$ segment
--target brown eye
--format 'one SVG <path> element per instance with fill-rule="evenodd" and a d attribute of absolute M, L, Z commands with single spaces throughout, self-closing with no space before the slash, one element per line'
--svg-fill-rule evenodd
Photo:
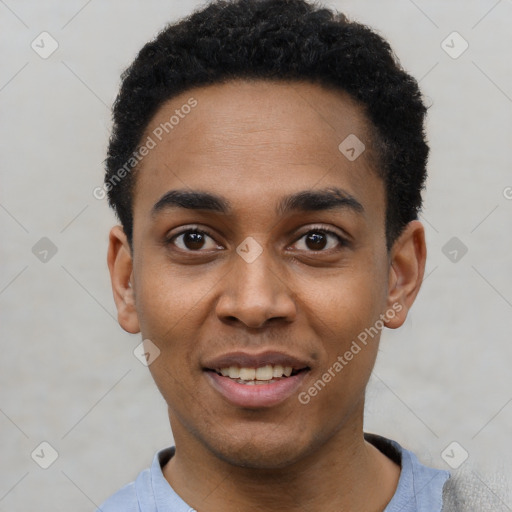
<path fill-rule="evenodd" d="M 195 229 L 189 229 L 173 236 L 166 242 L 175 246 L 184 251 L 196 252 L 198 251 L 218 248 L 218 246 L 213 239 L 213 238 L 203 231 Z"/>
<path fill-rule="evenodd" d="M 188 249 L 194 250 L 198 250 L 202 248 L 205 243 L 205 236 L 203 233 L 193 232 L 188 232 L 183 235 L 183 245 Z"/>
<path fill-rule="evenodd" d="M 336 246 L 342 246 L 346 245 L 345 240 L 339 235 L 333 231 L 322 229 L 314 229 L 316 230 L 311 230 L 303 235 L 296 243 L 299 250 L 303 250 L 307 252 L 312 252 L 316 251 L 323 252 L 330 249 L 336 248 Z"/>
<path fill-rule="evenodd" d="M 308 248 L 314 251 L 324 249 L 327 243 L 327 238 L 325 234 L 316 232 L 318 233 L 311 233 L 306 236 L 305 243 Z"/>

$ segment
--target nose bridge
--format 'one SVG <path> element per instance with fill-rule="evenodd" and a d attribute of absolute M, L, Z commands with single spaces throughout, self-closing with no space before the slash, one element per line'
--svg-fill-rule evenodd
<path fill-rule="evenodd" d="M 236 264 L 234 269 L 236 276 L 235 282 L 237 291 L 241 298 L 245 296 L 249 297 L 253 294 L 263 294 L 262 299 L 265 295 L 265 300 L 269 300 L 276 292 L 278 287 L 275 281 L 277 279 L 275 271 L 271 270 L 274 265 L 272 264 L 270 250 L 266 250 L 252 259 L 248 260 L 240 256 Z"/>
<path fill-rule="evenodd" d="M 251 327 L 260 327 L 268 320 L 272 318 L 284 318 L 291 321 L 295 314 L 295 304 L 291 296 L 291 291 L 279 275 L 275 264 L 272 260 L 271 250 L 265 249 L 253 239 L 247 239 L 238 246 L 231 271 L 226 277 L 223 292 L 217 305 L 217 313 L 219 317 L 236 319 Z"/>

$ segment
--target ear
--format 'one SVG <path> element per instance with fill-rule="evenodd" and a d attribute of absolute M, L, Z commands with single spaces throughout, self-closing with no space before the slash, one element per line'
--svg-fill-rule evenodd
<path fill-rule="evenodd" d="M 391 248 L 388 289 L 388 311 L 396 313 L 390 319 L 386 314 L 385 325 L 389 328 L 398 328 L 405 322 L 408 312 L 418 293 L 422 283 L 425 269 L 426 257 L 426 248 L 424 228 L 420 221 L 414 220 L 407 224 L 404 230 Z"/>
<path fill-rule="evenodd" d="M 127 238 L 121 226 L 114 226 L 111 230 L 109 236 L 109 244 L 107 260 L 110 274 L 113 294 L 118 313 L 118 321 L 122 328 L 126 331 L 133 334 L 140 332 L 139 322 L 135 306 L 135 293 L 133 287 L 133 263 L 131 251 Z"/>

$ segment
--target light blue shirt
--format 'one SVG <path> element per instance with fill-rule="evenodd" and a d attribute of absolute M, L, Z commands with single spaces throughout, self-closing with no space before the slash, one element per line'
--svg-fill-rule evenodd
<path fill-rule="evenodd" d="M 451 475 L 448 471 L 430 468 L 421 464 L 413 453 L 403 448 L 396 442 L 377 435 L 364 433 L 366 440 L 374 445 L 381 451 L 401 465 L 401 471 L 396 492 L 383 512 L 442 512 L 442 490 L 445 483 Z M 194 512 L 195 510 L 181 499 L 164 477 L 162 468 L 174 454 L 174 446 L 159 451 L 155 454 L 151 467 L 142 471 L 138 476 L 135 481 L 125 486 L 104 502 L 96 512 Z"/>

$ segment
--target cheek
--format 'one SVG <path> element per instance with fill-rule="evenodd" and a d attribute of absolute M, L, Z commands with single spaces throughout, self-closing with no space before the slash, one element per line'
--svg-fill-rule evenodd
<path fill-rule="evenodd" d="M 211 292 L 213 281 L 206 276 L 202 277 L 193 274 L 191 269 L 177 271 L 163 258 L 153 261 L 146 261 L 141 267 L 141 272 L 137 273 L 136 288 L 136 307 L 139 319 L 142 335 L 151 339 L 162 340 L 168 343 L 177 338 L 187 338 L 185 332 L 188 326 L 195 321 L 200 314 Z M 191 332 L 189 336 L 194 336 Z"/>
<path fill-rule="evenodd" d="M 330 296 L 324 294 L 314 321 L 316 335 L 322 340 L 323 354 L 321 363 L 311 378 L 308 387 L 304 392 L 301 403 L 308 402 L 311 407 L 309 414 L 311 421 L 320 423 L 326 431 L 335 430 L 346 416 L 362 405 L 367 384 L 376 359 L 381 329 L 373 327 L 379 318 L 379 312 L 372 294 L 372 288 L 368 287 L 364 292 L 360 288 L 360 293 L 354 295 L 337 293 Z"/>
<path fill-rule="evenodd" d="M 386 304 L 386 276 L 369 265 L 366 269 L 342 269 L 339 273 L 321 280 L 316 279 L 311 281 L 304 296 L 305 303 L 310 310 L 309 317 L 313 319 L 318 319 L 318 328 L 330 332 L 332 338 L 344 340 L 355 337 L 363 330 L 373 325 L 378 318 Z"/>
<path fill-rule="evenodd" d="M 336 402 L 347 399 L 347 389 L 363 392 L 374 364 L 381 332 L 384 326 L 380 319 L 386 296 L 378 279 L 382 280 L 382 276 L 370 272 L 346 272 L 336 278 L 325 280 L 321 286 L 309 287 L 307 303 L 310 309 L 307 314 L 318 338 L 322 340 L 323 352 L 322 364 L 315 378 L 326 381 L 331 392 L 323 394 L 326 405 L 332 400 Z M 322 387 L 321 383 L 316 387 Z"/>

